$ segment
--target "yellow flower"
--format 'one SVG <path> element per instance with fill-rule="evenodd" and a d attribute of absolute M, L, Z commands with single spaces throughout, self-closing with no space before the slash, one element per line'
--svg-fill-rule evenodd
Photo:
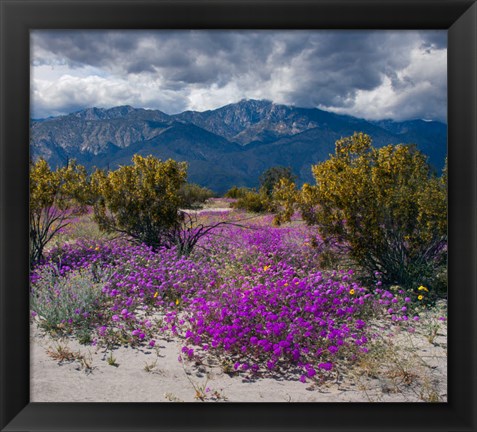
<path fill-rule="evenodd" d="M 100 249 L 98 245 L 94 250 L 97 251 L 101 250 Z"/>
<path fill-rule="evenodd" d="M 266 271 L 271 267 L 269 266 L 264 266 L 263 269 L 265 271 Z"/>
<path fill-rule="evenodd" d="M 423 295 L 419 295 L 418 298 L 418 300 L 423 300 L 424 296 Z"/>
<path fill-rule="evenodd" d="M 179 299 L 176 299 L 176 300 L 175 304 L 178 305 L 179 305 L 180 302 Z"/>
<path fill-rule="evenodd" d="M 285 283 L 284 286 L 286 287 L 290 284 L 287 283 Z"/>
<path fill-rule="evenodd" d="M 421 285 L 422 286 L 419 286 L 418 290 L 420 291 L 424 291 L 429 292 L 429 290 L 425 287 Z"/>
<path fill-rule="evenodd" d="M 155 292 L 153 297 L 156 298 L 157 298 L 159 294 L 157 291 Z"/>
<path fill-rule="evenodd" d="M 353 289 L 352 288 L 349 292 L 350 295 L 354 295 L 355 294 L 355 290 Z"/>

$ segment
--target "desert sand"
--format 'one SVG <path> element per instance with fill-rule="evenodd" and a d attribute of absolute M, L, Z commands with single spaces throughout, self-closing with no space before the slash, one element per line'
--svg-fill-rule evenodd
<path fill-rule="evenodd" d="M 203 401 L 238 402 L 447 402 L 447 339 L 446 322 L 438 321 L 436 315 L 423 318 L 413 333 L 390 327 L 382 336 L 378 348 L 370 351 L 370 361 L 350 370 L 341 370 L 330 379 L 320 383 L 314 382 L 300 383 L 299 375 L 251 378 L 244 373 L 228 375 L 214 359 L 205 360 L 202 364 L 178 361 L 181 345 L 179 340 L 158 339 L 155 349 L 119 347 L 111 352 L 99 347 L 81 345 L 72 338 L 53 339 L 40 330 L 34 322 L 31 328 L 31 384 L 30 389 L 32 402 L 188 402 Z"/>

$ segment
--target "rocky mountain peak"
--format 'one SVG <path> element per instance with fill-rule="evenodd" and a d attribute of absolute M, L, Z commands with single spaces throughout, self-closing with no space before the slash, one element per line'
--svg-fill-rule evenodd
<path fill-rule="evenodd" d="M 447 125 L 437 122 L 411 121 L 402 122 L 388 121 L 369 122 L 365 120 L 312 108 L 300 108 L 278 104 L 265 100 L 244 100 L 212 110 L 202 112 L 188 111 L 174 115 L 168 115 L 160 111 L 122 106 L 111 108 L 91 108 L 64 116 L 31 122 L 30 146 L 33 159 L 44 156 L 53 167 L 64 165 L 68 159 L 74 158 L 89 169 L 96 167 L 114 168 L 129 163 L 133 154 L 152 154 L 162 159 L 186 160 L 189 164 L 188 179 L 222 193 L 232 186 L 256 186 L 260 174 L 269 167 L 278 165 L 291 167 L 301 182 L 313 181 L 310 167 L 333 153 L 335 140 L 358 131 L 370 134 L 376 146 L 401 143 L 413 143 L 428 156 L 431 163 L 438 171 L 442 168 L 447 150 Z"/>
<path fill-rule="evenodd" d="M 128 105 L 115 107 L 109 109 L 101 108 L 94 107 L 79 111 L 72 114 L 71 115 L 79 119 L 92 121 L 99 120 L 108 120 L 116 118 L 123 118 L 129 115 L 130 113 L 136 110 L 132 107 Z"/>

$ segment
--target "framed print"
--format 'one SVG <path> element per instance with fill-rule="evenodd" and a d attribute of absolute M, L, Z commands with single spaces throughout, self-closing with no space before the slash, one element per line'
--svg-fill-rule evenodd
<path fill-rule="evenodd" d="M 1 26 L 1 370 L 0 425 L 4 431 L 45 430 L 475 430 L 476 248 L 476 103 L 477 6 L 474 1 L 189 1 L 43 1 L 0 0 Z"/>

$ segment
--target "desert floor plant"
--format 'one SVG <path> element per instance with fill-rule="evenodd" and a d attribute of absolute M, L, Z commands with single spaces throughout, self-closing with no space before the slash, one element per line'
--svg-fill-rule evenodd
<path fill-rule="evenodd" d="M 446 307 L 443 301 L 438 306 L 428 310 L 420 316 L 420 321 L 409 331 L 404 331 L 398 326 L 388 327 L 384 332 L 381 327 L 369 347 L 369 351 L 366 356 L 362 356 L 360 360 L 350 372 L 370 401 L 379 401 L 388 393 L 398 393 L 406 396 L 410 399 L 426 402 L 441 402 L 446 400 L 447 394 L 442 392 L 442 386 L 447 380 L 446 364 L 447 352 L 447 334 L 445 320 Z M 439 338 L 439 342 L 429 340 L 429 328 Z M 423 351 L 422 342 L 427 339 L 429 344 Z M 436 321 L 439 329 L 435 332 Z"/>
<path fill-rule="evenodd" d="M 92 358 L 91 354 L 84 354 L 79 351 L 74 351 L 69 348 L 67 342 L 58 341 L 54 347 L 48 347 L 47 352 L 48 356 L 57 361 L 60 366 L 65 363 L 78 362 L 80 370 L 81 368 L 84 372 L 88 374 L 92 372 L 94 368 L 92 364 Z"/>

